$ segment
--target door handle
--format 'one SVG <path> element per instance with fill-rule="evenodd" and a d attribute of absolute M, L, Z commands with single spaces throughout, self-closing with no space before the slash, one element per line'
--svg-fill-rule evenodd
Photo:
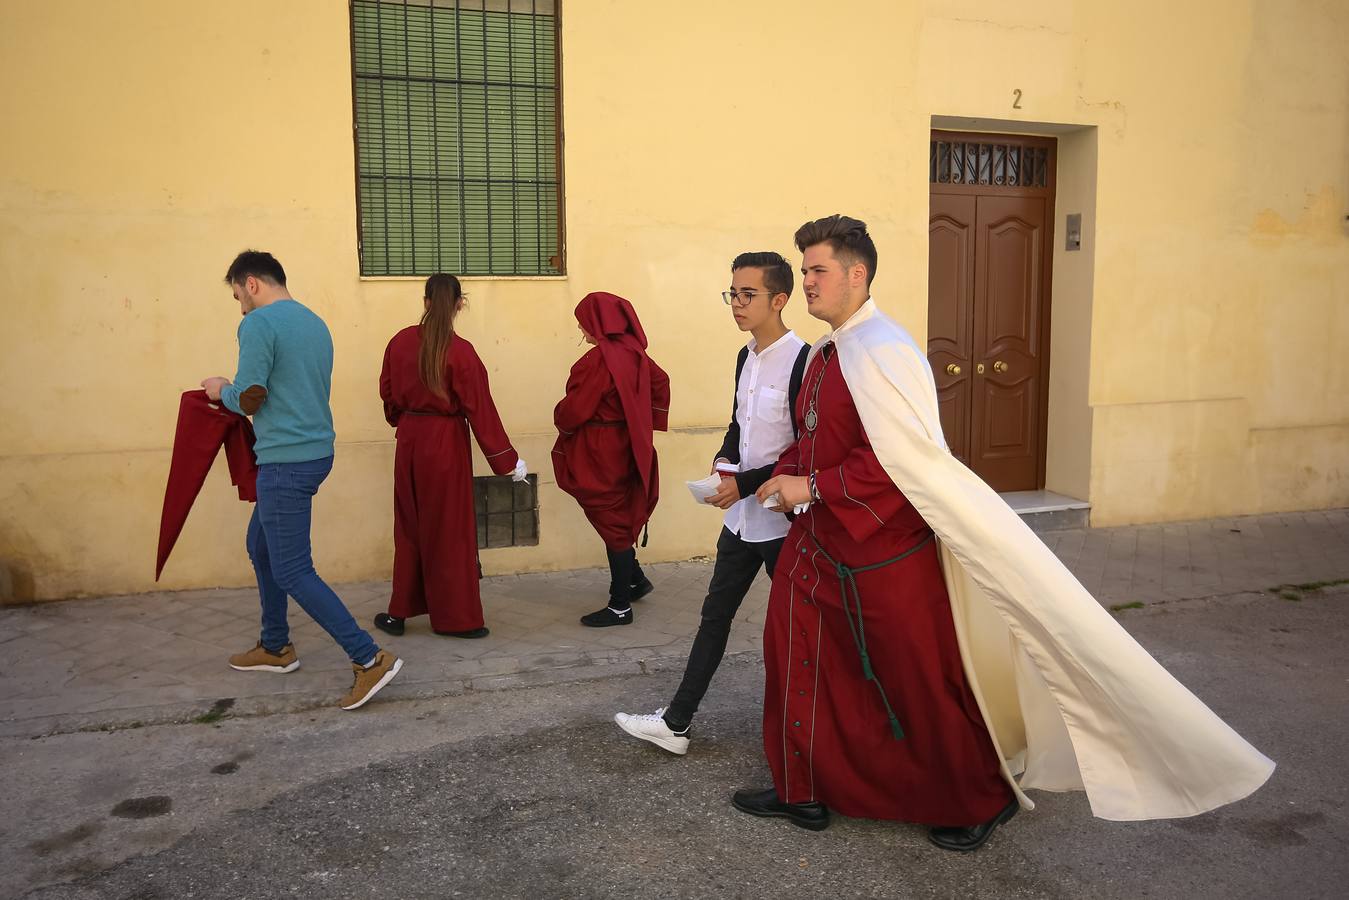
<path fill-rule="evenodd" d="M 962 370 L 961 366 L 954 363 L 950 363 L 945 368 L 945 370 L 948 375 L 957 376 L 961 374 Z"/>
<path fill-rule="evenodd" d="M 1006 373 L 1009 369 L 1008 364 L 1000 360 L 994 362 L 993 368 L 996 373 Z"/>

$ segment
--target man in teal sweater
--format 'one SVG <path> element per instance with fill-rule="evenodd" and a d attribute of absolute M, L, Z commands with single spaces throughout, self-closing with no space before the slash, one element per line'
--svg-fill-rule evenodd
<path fill-rule="evenodd" d="M 342 647 L 353 663 L 354 685 L 339 704 L 348 711 L 362 706 L 397 675 L 403 660 L 380 648 L 356 622 L 335 592 L 317 575 L 312 561 L 310 535 L 313 496 L 332 469 L 335 432 L 329 403 L 333 354 L 331 335 L 322 319 L 290 296 L 283 267 L 270 253 L 249 250 L 238 255 L 225 276 L 244 317 L 238 329 L 239 357 L 235 380 L 212 376 L 201 383 L 209 398 L 254 421 L 258 500 L 247 531 L 247 548 L 256 573 L 261 602 L 261 636 L 255 648 L 229 658 L 230 665 L 240 671 L 292 672 L 300 665 L 289 637 L 286 600 L 289 594 Z"/>

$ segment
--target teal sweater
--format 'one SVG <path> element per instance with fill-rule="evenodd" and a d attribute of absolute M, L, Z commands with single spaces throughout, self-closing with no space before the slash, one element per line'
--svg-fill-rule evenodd
<path fill-rule="evenodd" d="M 288 299 L 272 302 L 245 315 L 238 328 L 239 360 L 235 381 L 221 390 L 223 405 L 237 413 L 252 416 L 256 435 L 255 452 L 259 464 L 305 462 L 333 456 L 335 434 L 329 401 L 334 351 L 330 334 L 322 319 L 297 301 Z"/>

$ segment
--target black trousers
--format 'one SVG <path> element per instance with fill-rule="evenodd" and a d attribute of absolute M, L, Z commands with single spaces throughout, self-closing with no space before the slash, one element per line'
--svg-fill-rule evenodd
<path fill-rule="evenodd" d="M 634 589 L 647 579 L 636 556 L 636 548 L 629 548 L 621 551 L 606 550 L 611 576 L 609 592 L 611 607 L 622 610 L 629 608 Z"/>
<path fill-rule="evenodd" d="M 682 681 L 664 716 L 668 725 L 675 731 L 681 731 L 689 725 L 724 655 L 732 622 L 762 565 L 771 578 L 785 538 L 761 542 L 747 542 L 723 527 L 717 545 L 717 555 L 707 595 L 702 608 L 700 624 L 692 646 Z"/>

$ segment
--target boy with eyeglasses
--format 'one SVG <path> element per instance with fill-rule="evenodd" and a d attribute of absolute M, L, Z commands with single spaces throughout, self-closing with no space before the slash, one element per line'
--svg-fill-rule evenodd
<path fill-rule="evenodd" d="M 790 524 L 782 513 L 768 510 L 754 498 L 755 491 L 770 477 L 779 456 L 794 442 L 797 429 L 795 409 L 809 347 L 784 324 L 781 315 L 793 289 L 792 266 L 776 252 L 741 253 L 732 263 L 732 286 L 722 294 L 739 329 L 752 335 L 737 357 L 732 418 L 712 470 L 723 474 L 719 490 L 705 501 L 727 511 L 717 547 L 716 563 L 683 679 L 669 707 L 648 715 L 616 714 L 615 721 L 625 732 L 681 756 L 687 752 L 690 723 L 724 654 L 732 621 L 761 567 L 771 576 Z"/>

